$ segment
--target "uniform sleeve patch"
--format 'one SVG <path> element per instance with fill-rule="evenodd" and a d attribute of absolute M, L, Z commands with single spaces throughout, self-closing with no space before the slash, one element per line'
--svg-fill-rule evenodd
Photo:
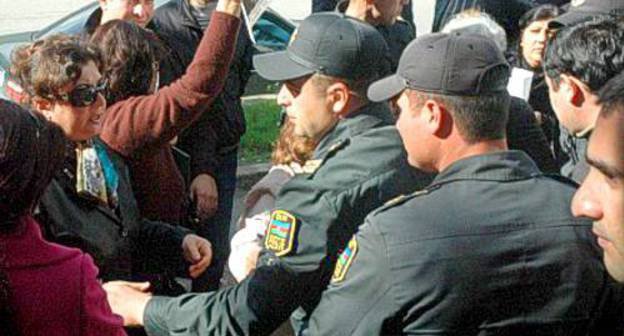
<path fill-rule="evenodd" d="M 338 260 L 336 264 L 332 278 L 332 282 L 335 283 L 343 281 L 357 253 L 358 249 L 358 245 L 355 235 L 349 242 L 347 248 L 343 251 Z"/>
<path fill-rule="evenodd" d="M 265 248 L 275 253 L 276 256 L 284 256 L 292 251 L 294 243 L 296 226 L 296 219 L 293 215 L 286 211 L 280 210 L 274 210 L 271 216 L 265 239 Z"/>

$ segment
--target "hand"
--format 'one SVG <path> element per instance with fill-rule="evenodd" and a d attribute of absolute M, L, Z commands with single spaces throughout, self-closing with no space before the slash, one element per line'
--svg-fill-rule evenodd
<path fill-rule="evenodd" d="M 241 2 L 243 0 L 219 0 L 216 9 L 218 11 L 238 17 L 240 16 Z"/>
<path fill-rule="evenodd" d="M 211 217 L 216 213 L 218 206 L 218 191 L 216 182 L 212 176 L 205 174 L 200 174 L 193 179 L 190 187 L 191 199 L 196 203 L 196 211 L 199 218 L 204 220 Z"/>
<path fill-rule="evenodd" d="M 184 237 L 182 246 L 185 259 L 192 265 L 189 268 L 189 274 L 192 278 L 196 278 L 202 274 L 210 264 L 212 260 L 212 247 L 209 241 L 194 234 L 189 234 Z"/>
<path fill-rule="evenodd" d="M 141 283 L 121 281 L 114 281 L 103 284 L 103 288 L 107 294 L 107 298 L 113 312 L 119 315 L 123 318 L 125 326 L 141 326 L 144 324 L 143 317 L 146 306 L 153 294 L 149 293 L 150 285 L 148 282 Z"/>

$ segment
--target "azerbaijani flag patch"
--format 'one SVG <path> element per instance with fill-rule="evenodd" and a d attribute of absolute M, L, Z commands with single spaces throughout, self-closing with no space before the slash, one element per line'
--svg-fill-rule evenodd
<path fill-rule="evenodd" d="M 276 256 L 284 256 L 292 251 L 294 243 L 296 226 L 296 219 L 293 215 L 286 211 L 280 210 L 275 210 L 271 215 L 270 221 L 267 229 L 267 233 L 265 239 L 265 248 L 275 253 Z"/>
<path fill-rule="evenodd" d="M 334 283 L 343 281 L 357 253 L 358 249 L 358 245 L 355 235 L 349 242 L 347 247 L 341 254 L 336 264 L 332 278 L 332 282 Z"/>

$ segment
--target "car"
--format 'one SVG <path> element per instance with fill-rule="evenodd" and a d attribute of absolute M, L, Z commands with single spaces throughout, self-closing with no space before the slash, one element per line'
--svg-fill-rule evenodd
<path fill-rule="evenodd" d="M 90 15 L 98 8 L 98 2 L 94 2 L 84 6 L 38 31 L 18 33 L 0 36 L 0 98 L 20 101 L 24 91 L 10 74 L 10 67 L 11 53 L 18 45 L 31 42 L 57 33 L 74 34 L 80 33 Z M 249 11 L 245 10 L 243 16 L 249 27 L 253 27 L 248 32 L 254 44 L 256 53 L 263 53 L 285 49 L 296 26 L 295 23 L 283 17 L 271 8 L 265 7 L 261 8 L 253 8 Z M 156 9 L 172 0 L 154 0 Z M 258 79 L 252 76 L 251 82 L 257 83 L 253 86 L 257 86 Z M 271 85 L 264 85 L 265 88 Z"/>

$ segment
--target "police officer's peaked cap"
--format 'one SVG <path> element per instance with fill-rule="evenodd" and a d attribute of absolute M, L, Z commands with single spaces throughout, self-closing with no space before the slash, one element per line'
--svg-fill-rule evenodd
<path fill-rule="evenodd" d="M 605 15 L 624 16 L 624 0 L 572 0 L 568 11 L 552 20 L 548 23 L 550 28 L 560 28 L 563 26 L 571 26 L 586 21 L 590 20 L 598 16 Z"/>
<path fill-rule="evenodd" d="M 510 68 L 502 53 L 493 40 L 474 34 L 468 34 L 459 32 L 447 33 L 437 33 L 425 35 L 411 42 L 404 51 L 399 62 L 397 73 L 374 83 L 369 87 L 368 98 L 373 101 L 378 102 L 392 98 L 408 88 L 424 92 L 448 95 L 471 96 L 505 91 L 509 78 Z"/>
<path fill-rule="evenodd" d="M 275 52 L 254 57 L 254 65 L 259 75 L 269 80 L 278 81 L 285 81 L 316 73 L 352 80 L 366 79 L 373 80 L 388 74 L 390 67 L 388 56 L 387 46 L 381 34 L 372 26 L 362 21 L 337 13 L 318 13 L 310 16 L 304 20 L 293 34 L 290 44 L 285 51 Z"/>

